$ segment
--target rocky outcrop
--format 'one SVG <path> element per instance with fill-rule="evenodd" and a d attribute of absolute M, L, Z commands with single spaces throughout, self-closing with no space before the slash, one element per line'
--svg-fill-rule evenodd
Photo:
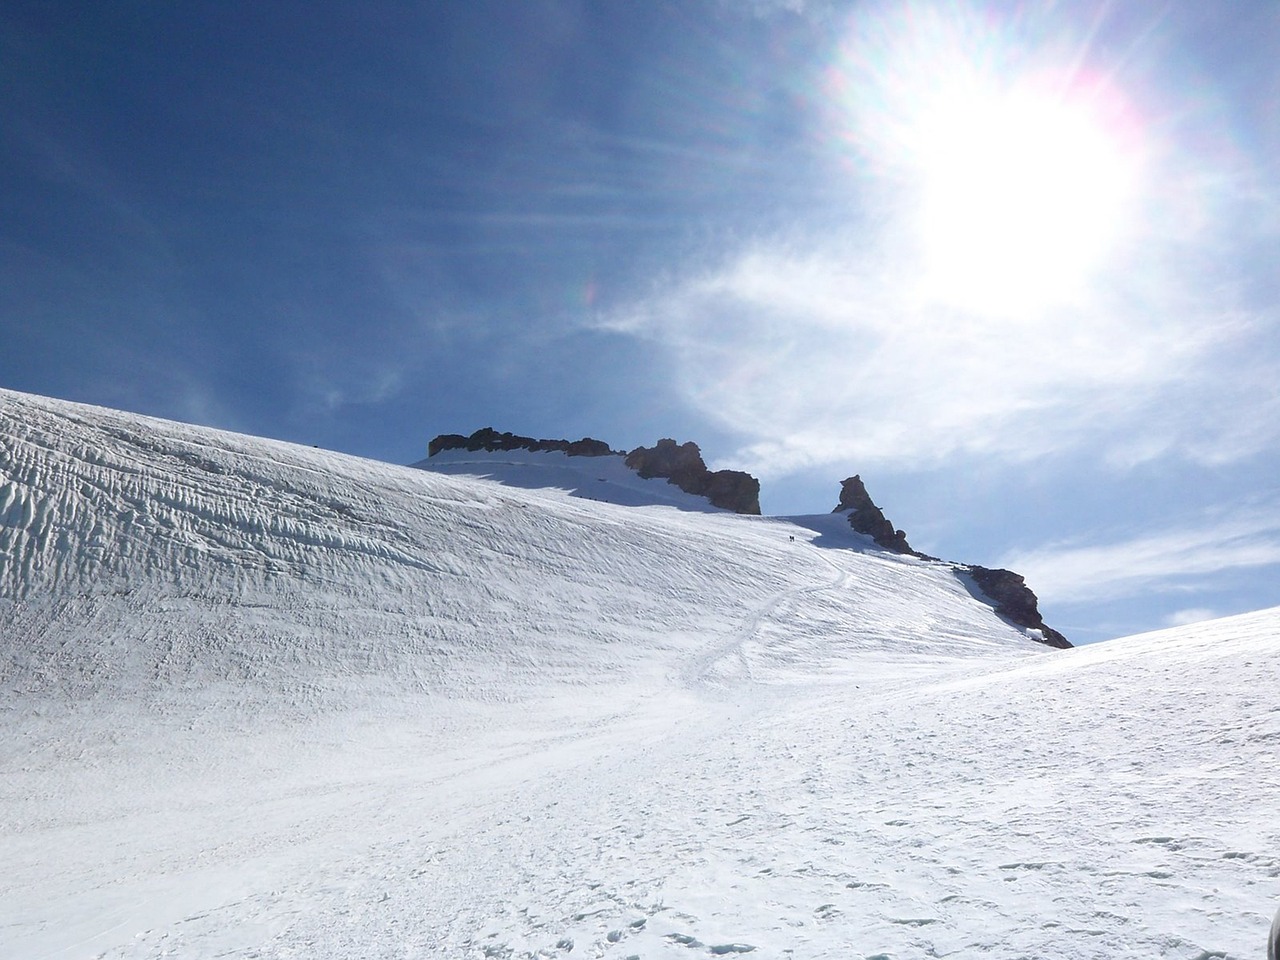
<path fill-rule="evenodd" d="M 759 480 L 744 472 L 731 470 L 709 471 L 696 444 L 691 442 L 679 444 L 668 438 L 660 441 L 652 448 L 639 447 L 626 455 L 625 464 L 644 478 L 664 478 L 687 493 L 705 497 L 715 506 L 742 514 L 760 515 Z"/>
<path fill-rule="evenodd" d="M 833 512 L 849 512 L 849 523 L 856 532 L 870 536 L 880 546 L 895 552 L 919 556 L 908 544 L 904 531 L 895 528 L 882 511 L 870 498 L 860 477 L 855 475 L 842 482 L 840 499 Z"/>
<path fill-rule="evenodd" d="M 704 497 L 714 506 L 741 514 L 760 515 L 759 480 L 744 472 L 731 470 L 709 471 L 696 444 L 665 438 L 652 447 L 638 447 L 628 453 L 612 450 L 605 442 L 588 438 L 575 441 L 539 439 L 504 433 L 485 427 L 468 436 L 443 433 L 429 442 L 429 457 L 448 450 L 499 452 L 517 450 L 562 452 L 571 457 L 623 456 L 625 465 L 644 479 L 663 478 L 688 494 Z M 998 614 L 1051 647 L 1068 648 L 1072 646 L 1061 633 L 1047 626 L 1040 615 L 1037 598 L 1020 575 L 1008 570 L 953 564 L 957 576 L 980 599 L 991 604 Z M 839 501 L 833 512 L 847 513 L 850 526 L 855 532 L 869 536 L 882 549 L 927 560 L 937 560 L 910 547 L 903 530 L 895 528 L 871 499 L 859 475 L 843 480 Z"/>
<path fill-rule="evenodd" d="M 1047 645 L 1059 648 L 1069 648 L 1073 645 L 1060 633 L 1045 624 L 1038 609 L 1038 598 L 1026 584 L 1023 577 L 1011 571 L 972 565 L 955 565 L 956 572 L 978 598 L 990 603 L 998 614 L 1010 622 L 1032 631 L 1031 635 Z M 895 528 L 870 498 L 860 477 L 856 475 L 843 481 L 839 503 L 833 512 L 848 512 L 850 525 L 857 532 L 872 537 L 876 544 L 888 550 L 929 560 L 937 559 L 910 548 L 903 530 Z"/>
<path fill-rule="evenodd" d="M 1028 629 L 1039 631 L 1041 641 L 1056 648 L 1071 648 L 1072 644 L 1060 633 L 1045 624 L 1038 609 L 1038 600 L 1021 575 L 1005 569 L 995 569 L 974 565 L 959 568 L 970 576 L 980 591 L 994 603 L 996 612 L 1011 622 Z"/>
<path fill-rule="evenodd" d="M 611 455 L 625 457 L 625 464 L 645 479 L 664 478 L 685 492 L 706 498 L 712 505 L 744 514 L 760 515 L 759 480 L 743 472 L 729 470 L 709 471 L 697 445 L 691 442 L 680 444 L 671 439 L 662 439 L 652 448 L 639 447 L 629 453 L 613 450 L 603 441 L 587 438 L 576 441 L 530 438 L 485 427 L 468 436 L 457 434 L 442 434 L 430 440 L 427 455 L 434 456 L 443 451 L 456 450 L 495 452 L 519 450 L 563 452 L 569 456 L 598 457 Z"/>
<path fill-rule="evenodd" d="M 436 437 L 429 443 L 428 456 L 434 456 L 440 452 L 448 450 L 486 451 L 491 452 L 518 450 L 563 452 L 570 456 L 599 457 L 613 454 L 621 455 L 622 451 L 613 451 L 605 442 L 589 438 L 574 441 L 547 439 L 538 439 L 516 435 L 509 432 L 500 433 L 489 426 L 478 430 L 468 437 L 457 434 L 444 434 Z"/>

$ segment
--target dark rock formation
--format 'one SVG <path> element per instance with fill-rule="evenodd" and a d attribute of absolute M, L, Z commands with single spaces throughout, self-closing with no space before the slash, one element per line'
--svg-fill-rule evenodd
<path fill-rule="evenodd" d="M 709 471 L 695 442 L 687 442 L 680 445 L 670 438 L 660 440 L 653 448 L 639 447 L 626 455 L 625 464 L 644 478 L 664 478 L 687 493 L 706 497 L 713 505 L 742 514 L 760 515 L 759 481 L 747 473 L 729 470 Z"/>
<path fill-rule="evenodd" d="M 1059 648 L 1071 648 L 1072 644 L 1060 633 L 1045 624 L 1038 610 L 1037 597 L 1026 584 L 1022 576 L 1008 570 L 969 565 L 960 569 L 970 577 L 981 592 L 993 602 L 997 613 L 1013 623 L 1023 627 L 1040 631 L 1045 644 Z"/>
<path fill-rule="evenodd" d="M 612 451 L 604 441 L 587 438 L 575 441 L 539 439 L 515 435 L 509 432 L 499 433 L 490 426 L 477 430 L 469 438 L 458 434 L 445 434 L 435 437 L 429 444 L 428 455 L 433 456 L 442 451 L 463 449 L 473 452 L 484 450 L 490 452 L 516 450 L 543 451 L 559 451 L 571 456 L 597 457 L 613 454 L 621 455 L 622 451 Z"/>
<path fill-rule="evenodd" d="M 998 615 L 1019 626 L 1039 631 L 1043 643 L 1058 648 L 1069 648 L 1073 645 L 1060 633 L 1045 624 L 1038 610 L 1037 597 L 1026 584 L 1023 577 L 1011 571 L 971 565 L 959 565 L 954 568 L 963 581 L 967 575 L 969 585 L 978 598 L 991 603 Z M 886 549 L 928 560 L 937 559 L 911 549 L 903 531 L 894 527 L 870 498 L 860 477 L 856 475 L 843 481 L 839 503 L 833 512 L 849 511 L 849 523 L 856 532 L 871 536 L 878 545 Z"/>
<path fill-rule="evenodd" d="M 919 556 L 908 544 L 904 531 L 895 528 L 870 498 L 860 477 L 856 475 L 843 481 L 839 502 L 832 512 L 849 511 L 849 521 L 852 528 L 859 533 L 871 536 L 878 545 L 895 552 Z"/>
<path fill-rule="evenodd" d="M 442 434 L 432 439 L 427 450 L 430 457 L 447 450 L 458 450 L 495 452 L 517 450 L 562 452 L 570 456 L 595 457 L 613 455 L 626 457 L 625 464 L 644 478 L 664 478 L 686 492 L 706 498 L 712 505 L 744 514 L 760 515 L 759 481 L 748 474 L 732 470 L 709 471 L 696 444 L 691 442 L 679 445 L 672 439 L 662 439 L 652 448 L 639 447 L 628 454 L 613 450 L 603 441 L 586 438 L 576 441 L 537 439 L 497 431 L 489 426 L 476 431 L 468 437 L 457 434 Z"/>
<path fill-rule="evenodd" d="M 487 426 L 467 437 L 457 434 L 442 434 L 429 442 L 429 456 L 448 450 L 500 452 L 513 450 L 554 451 L 580 457 L 625 456 L 625 465 L 644 479 L 664 478 L 686 493 L 706 498 L 712 505 L 742 514 L 760 515 L 759 481 L 745 472 L 728 470 L 709 471 L 696 443 L 662 439 L 653 447 L 639 447 L 626 454 L 611 449 L 602 441 L 586 438 L 576 441 L 537 439 L 497 431 Z M 953 565 L 957 575 L 977 597 L 990 603 L 1001 617 L 1019 626 L 1038 632 L 1044 644 L 1065 649 L 1072 646 L 1063 635 L 1046 625 L 1038 611 L 1037 598 L 1018 573 L 972 565 Z M 937 560 L 910 548 L 904 531 L 895 528 L 869 496 L 860 477 L 856 475 L 843 481 L 839 501 L 833 512 L 846 512 L 853 531 L 872 537 L 875 543 L 886 550 L 927 560 Z"/>

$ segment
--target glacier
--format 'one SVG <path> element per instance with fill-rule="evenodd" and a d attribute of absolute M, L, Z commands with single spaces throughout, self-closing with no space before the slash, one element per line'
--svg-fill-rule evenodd
<path fill-rule="evenodd" d="M 560 454 L 453 455 L 405 466 L 0 390 L 0 956 L 13 958 L 304 957 L 692 958 L 731 955 L 808 958 L 1244 958 L 1261 956 L 1280 892 L 1280 608 L 1064 651 L 1045 648 L 971 595 L 948 564 L 882 551 L 838 516 L 754 517 L 725 513 L 660 481 Z"/>

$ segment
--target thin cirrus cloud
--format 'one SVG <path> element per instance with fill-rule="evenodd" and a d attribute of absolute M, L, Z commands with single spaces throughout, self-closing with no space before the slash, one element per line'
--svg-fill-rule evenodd
<path fill-rule="evenodd" d="M 1100 440 L 1113 461 L 1151 458 L 1179 446 L 1208 461 L 1245 453 L 1274 438 L 1264 418 L 1231 418 L 1228 402 L 1255 404 L 1268 394 L 1231 386 L 1266 374 L 1258 360 L 1242 361 L 1237 354 L 1255 326 L 1188 299 L 1176 307 L 1170 290 L 1129 313 L 1100 301 L 1091 309 L 1067 310 L 1035 318 L 980 317 L 914 297 L 908 272 L 881 254 L 825 248 L 799 252 L 779 245 L 760 245 L 614 313 L 604 323 L 611 329 L 658 341 L 674 354 L 684 394 L 705 414 L 752 440 L 736 459 L 760 470 L 784 471 L 842 460 L 910 467 L 931 466 L 956 456 L 979 455 L 1021 460 Z M 1240 426 L 1224 431 L 1215 425 L 1235 422 Z"/>
<path fill-rule="evenodd" d="M 1221 149 L 1230 131 L 1214 129 L 1210 110 L 1176 123 L 1126 92 L 1112 70 L 1089 67 L 1089 41 L 1063 46 L 1062 33 L 964 15 L 964 5 L 912 6 L 911 17 L 887 7 L 850 22 L 850 39 L 834 54 L 824 84 L 826 143 L 852 211 L 847 227 L 802 225 L 787 237 L 756 238 L 672 276 L 600 320 L 602 326 L 661 343 L 671 351 L 684 395 L 708 417 L 747 438 L 734 460 L 748 468 L 777 474 L 842 459 L 916 469 L 971 455 L 1017 460 L 1083 448 L 1120 466 L 1170 453 L 1212 463 L 1248 455 L 1277 442 L 1276 418 L 1263 415 L 1275 357 L 1275 315 L 1252 307 L 1239 291 L 1249 255 L 1235 237 L 1241 190 L 1258 190 L 1240 150 Z M 940 93 L 920 79 L 941 73 L 956 79 Z M 1212 132 L 1212 154 L 1196 148 Z"/>
<path fill-rule="evenodd" d="M 1165 625 L 1169 627 L 1179 627 L 1214 619 L 1218 617 L 1217 612 L 1211 608 L 1201 607 L 1195 607 L 1176 611 L 1165 618 Z"/>
<path fill-rule="evenodd" d="M 1247 569 L 1280 565 L 1280 504 L 1269 507 L 1245 507 L 1231 514 L 1212 517 L 1199 525 L 1169 530 L 1106 544 L 1054 544 L 1028 551 L 1016 551 L 1003 556 L 998 563 L 1022 573 L 1045 601 L 1055 603 L 1135 597 L 1155 590 L 1193 589 L 1197 583 L 1215 575 Z"/>

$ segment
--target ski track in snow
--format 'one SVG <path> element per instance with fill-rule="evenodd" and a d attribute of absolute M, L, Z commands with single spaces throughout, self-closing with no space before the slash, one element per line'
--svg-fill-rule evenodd
<path fill-rule="evenodd" d="M 1280 702 L 1280 611 L 1275 610 L 1064 652 L 1037 646 L 972 599 L 947 566 L 877 552 L 836 517 L 743 518 L 714 511 L 658 482 L 556 457 L 442 461 L 442 475 L 0 391 L 0 950 L 2 958 L 314 957 L 685 958 L 728 956 L 819 958 L 1247 958 L 1260 956 L 1280 888 Z"/>

